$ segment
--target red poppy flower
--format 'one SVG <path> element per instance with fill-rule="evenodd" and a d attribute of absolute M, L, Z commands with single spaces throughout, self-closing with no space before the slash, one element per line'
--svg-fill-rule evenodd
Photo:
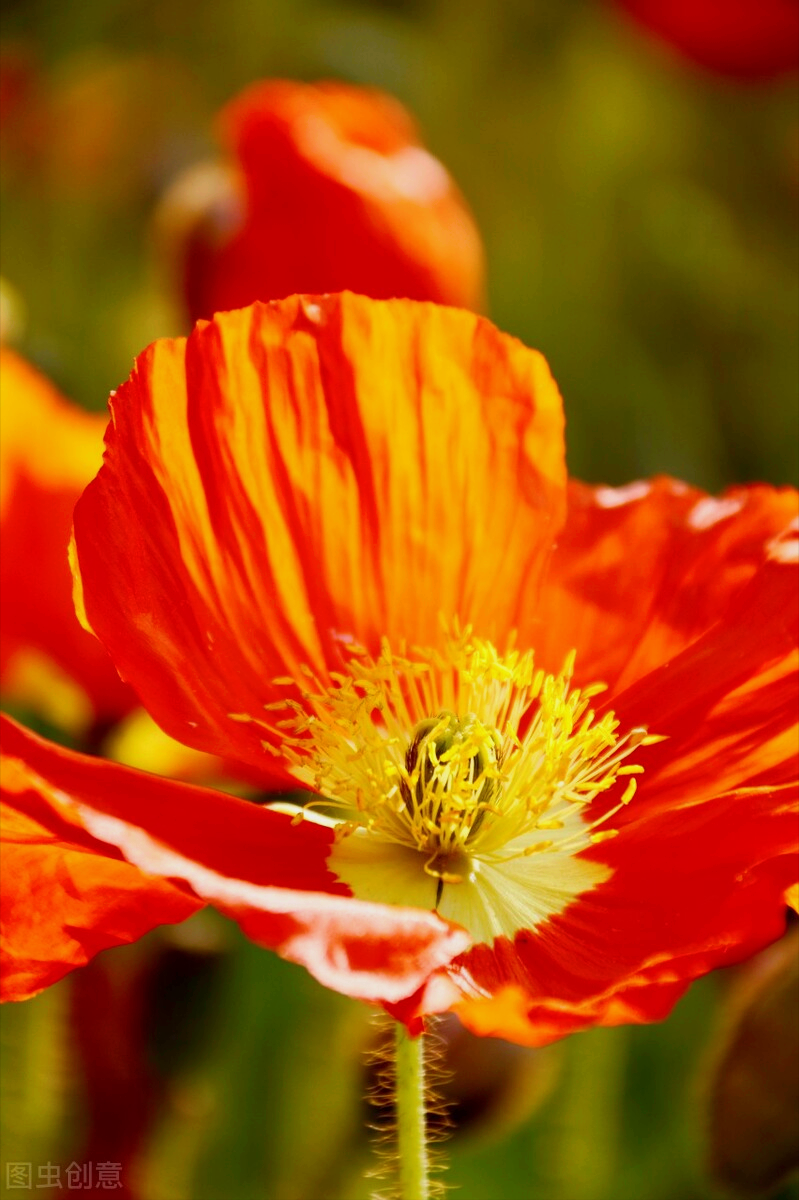
<path fill-rule="evenodd" d="M 617 0 L 620 5 L 653 34 L 699 65 L 717 73 L 743 79 L 768 79 L 797 70 L 799 66 L 799 4 L 794 0 Z"/>
<path fill-rule="evenodd" d="M 265 788 L 300 784 L 318 796 L 291 816 L 193 789 L 153 792 L 141 775 L 109 787 L 108 767 L 66 757 L 15 731 L 9 752 L 37 775 L 27 797 L 52 847 L 54 819 L 70 822 L 61 844 L 90 843 L 93 860 L 139 870 L 141 891 L 166 885 L 224 907 L 256 938 L 301 961 L 332 987 L 379 1001 L 414 1028 L 423 1013 L 454 1007 L 471 1029 L 541 1043 L 589 1024 L 660 1019 L 697 974 L 748 955 L 782 932 L 786 890 L 796 882 L 797 597 L 795 491 L 738 488 L 717 499 L 667 479 L 615 489 L 565 483 L 560 400 L 543 358 L 469 313 L 346 295 L 259 305 L 200 324 L 188 340 L 156 342 L 115 396 L 104 467 L 76 506 L 75 540 L 86 618 L 158 720 L 173 736 L 261 771 Z M 392 912 L 397 921 L 426 920 L 428 958 L 386 970 L 384 942 Z M 57 904 L 47 933 L 51 962 L 61 955 Z M 80 880 L 69 890 L 79 903 L 88 886 Z M 160 901 L 141 900 L 153 921 Z"/>
<path fill-rule="evenodd" d="M 0 682 L 7 698 L 36 703 L 44 697 L 54 720 L 62 713 L 66 721 L 117 716 L 131 707 L 133 695 L 121 682 L 105 650 L 78 624 L 72 600 L 72 582 L 67 556 L 74 503 L 101 463 L 105 417 L 89 414 L 68 403 L 45 378 L 15 353 L 4 347 L 0 349 L 0 374 L 3 400 L 0 418 L 0 579 L 2 595 L 0 626 Z"/>
<path fill-rule="evenodd" d="M 378 298 L 397 296 L 474 308 L 481 307 L 484 261 L 479 236 L 466 206 L 445 168 L 421 144 L 412 118 L 395 99 L 376 90 L 329 82 L 315 85 L 275 81 L 254 84 L 224 108 L 217 123 L 230 164 L 201 164 L 176 181 L 162 207 L 160 223 L 168 251 L 178 255 L 181 287 L 192 320 L 261 300 L 284 297 L 295 292 L 332 292 L 348 289 Z"/>

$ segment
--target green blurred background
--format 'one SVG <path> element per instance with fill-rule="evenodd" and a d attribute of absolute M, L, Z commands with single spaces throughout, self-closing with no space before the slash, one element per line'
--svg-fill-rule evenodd
<path fill-rule="evenodd" d="M 29 111 L 46 96 L 42 119 L 4 122 L 2 157 L 2 273 L 22 297 L 26 320 L 19 348 L 82 405 L 99 410 L 148 340 L 183 330 L 152 241 L 152 215 L 158 197 L 177 171 L 214 151 L 211 118 L 224 101 L 258 77 L 338 78 L 381 86 L 397 95 L 418 118 L 426 143 L 452 171 L 474 211 L 487 252 L 489 313 L 499 325 L 547 354 L 566 401 L 570 470 L 584 479 L 616 483 L 664 471 L 711 489 L 747 479 L 797 483 L 799 118 L 795 81 L 745 86 L 703 73 L 651 41 L 602 0 L 388 0 L 348 4 L 337 0 L 99 0 L 5 0 L 4 59 Z M 200 922 L 110 954 L 35 1000 L 3 1010 L 3 1161 L 29 1161 L 35 1164 L 87 1161 L 93 1145 L 128 1156 L 124 1189 L 142 1200 L 351 1200 L 367 1196 L 361 1051 L 370 1038 L 368 1014 L 247 943 L 226 923 L 205 916 Z M 538 1053 L 459 1041 L 456 1057 L 464 1127 L 450 1138 L 451 1181 L 462 1200 L 699 1200 L 716 1195 L 704 1169 L 705 1080 L 730 987 L 729 973 L 699 983 L 662 1027 L 594 1031 Z M 140 1131 L 132 1148 L 113 1141 L 126 1118 Z M 483 1095 L 462 1096 L 473 1076 L 484 1081 Z M 118 1129 L 94 1145 L 102 1119 Z M 778 1196 L 799 1197 L 790 1184 Z"/>

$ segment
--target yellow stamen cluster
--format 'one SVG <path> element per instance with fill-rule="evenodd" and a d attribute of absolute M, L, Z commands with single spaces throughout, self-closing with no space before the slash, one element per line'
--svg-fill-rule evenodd
<path fill-rule="evenodd" d="M 439 865 L 442 869 L 433 871 L 446 881 L 455 881 L 444 868 L 465 852 L 467 843 L 476 836 L 486 814 L 497 811 L 491 804 L 497 790 L 502 749 L 501 738 L 495 729 L 482 725 L 474 713 L 469 713 L 462 721 L 455 713 L 446 711 L 417 725 L 405 756 L 405 770 L 399 783 L 404 807 L 398 815 L 400 826 L 393 839 L 405 843 L 408 827 L 417 848 L 429 855 L 431 866 Z"/>
<path fill-rule="evenodd" d="M 350 644 L 345 667 L 326 688 L 308 672 L 309 686 L 300 703 L 292 698 L 269 706 L 277 719 L 267 727 L 282 740 L 281 756 L 289 761 L 296 779 L 322 797 L 313 803 L 336 814 L 339 838 L 359 830 L 421 852 L 425 871 L 443 883 L 461 882 L 472 858 L 494 863 L 555 849 L 573 853 L 614 834 L 599 827 L 632 799 L 642 767 L 624 762 L 636 748 L 661 740 L 639 727 L 622 734 L 612 711 L 597 717 L 589 705 L 605 685 L 572 688 L 574 653 L 569 654 L 559 675 L 535 668 L 533 652 L 512 649 L 504 655 L 466 629 L 449 634 L 443 650 L 423 649 L 397 655 L 385 641 L 377 658 Z M 587 805 L 626 776 L 630 778 L 618 801 L 597 819 L 585 820 Z"/>

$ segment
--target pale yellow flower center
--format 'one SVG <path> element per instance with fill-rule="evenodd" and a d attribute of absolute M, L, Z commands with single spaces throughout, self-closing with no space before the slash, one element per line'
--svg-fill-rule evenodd
<path fill-rule="evenodd" d="M 281 738 L 281 754 L 297 780 L 320 797 L 298 813 L 299 820 L 318 808 L 335 827 L 336 841 L 329 865 L 363 898 L 431 907 L 469 927 L 479 941 L 514 930 L 518 921 L 537 923 L 610 874 L 602 864 L 574 858 L 579 851 L 614 834 L 607 822 L 633 798 L 641 766 L 627 761 L 634 750 L 658 740 L 641 727 L 624 732 L 611 711 L 597 717 L 590 704 L 605 685 L 573 688 L 574 653 L 555 676 L 535 667 L 532 651 L 502 653 L 467 630 L 448 635 L 443 650 L 423 649 L 397 653 L 385 642 L 377 658 L 350 643 L 345 667 L 325 688 L 310 674 L 301 702 L 291 699 L 269 705 L 275 724 L 260 721 Z M 626 779 L 626 786 L 601 816 L 590 816 L 592 801 Z"/>

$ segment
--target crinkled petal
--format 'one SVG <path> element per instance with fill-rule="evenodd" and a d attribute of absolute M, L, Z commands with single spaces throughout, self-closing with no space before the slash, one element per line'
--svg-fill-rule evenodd
<path fill-rule="evenodd" d="M 126 861 L 116 849 L 91 835 L 67 808 L 51 796 L 53 784 L 41 778 L 25 753 L 32 738 L 16 736 L 16 728 L 3 716 L 2 793 L 0 820 L 2 847 L 0 958 L 2 965 L 0 996 L 4 1000 L 28 999 L 107 947 L 135 941 L 157 925 L 183 920 L 203 906 L 187 887 L 168 880 L 151 877 Z"/>
<path fill-rule="evenodd" d="M 465 999 L 454 1007 L 472 1029 L 539 1045 L 589 1025 L 648 1022 L 662 1019 L 694 978 L 714 968 L 739 962 L 780 936 L 785 927 L 785 890 L 797 877 L 796 789 L 759 794 L 757 805 L 746 792 L 719 798 L 718 806 L 706 805 L 691 811 L 691 819 L 654 821 L 645 838 L 626 830 L 613 843 L 614 876 L 535 931 L 520 931 L 514 941 L 499 938 L 492 947 L 478 946 L 462 958 L 450 977 L 462 987 Z"/>
<path fill-rule="evenodd" d="M 307 687 L 305 669 L 326 683 L 349 638 L 376 652 L 382 639 L 433 646 L 441 641 L 440 615 L 475 623 L 483 634 L 504 642 L 534 591 L 562 516 L 564 473 L 560 398 L 542 357 L 471 314 L 401 301 L 377 302 L 347 295 L 258 305 L 199 324 L 188 341 L 159 341 L 141 356 L 131 379 L 114 397 L 104 466 L 75 509 L 75 540 L 87 620 L 160 725 L 176 739 L 223 756 L 233 756 L 280 780 L 281 766 L 263 747 L 281 741 L 266 705 L 287 694 L 272 682 L 288 675 Z"/>
<path fill-rule="evenodd" d="M 291 817 L 223 794 L 146 775 L 112 763 L 72 753 L 39 738 L 3 716 L 4 861 L 3 908 L 4 998 L 22 999 L 48 985 L 104 947 L 136 939 L 155 925 L 184 918 L 208 901 L 238 922 L 251 939 L 302 965 L 327 986 L 364 1000 L 399 1002 L 468 945 L 468 936 L 431 913 L 354 901 L 325 867 L 332 831 L 309 821 L 294 827 Z"/>
<path fill-rule="evenodd" d="M 644 726 L 666 739 L 658 745 L 645 748 L 645 786 L 621 820 L 634 822 L 660 811 L 674 812 L 692 804 L 709 801 L 746 783 L 780 785 L 797 779 L 799 699 L 799 576 L 796 533 L 793 525 L 783 536 L 772 539 L 766 551 L 766 561 L 744 587 L 740 589 L 719 620 L 702 637 L 609 701 L 624 728 Z"/>
<path fill-rule="evenodd" d="M 558 670 L 567 652 L 576 650 L 576 672 L 580 681 L 603 681 L 616 693 L 671 659 L 724 618 L 733 601 L 767 559 L 770 545 L 799 514 L 797 490 L 760 485 L 732 488 L 717 498 L 666 477 L 616 488 L 596 487 L 570 480 L 567 520 L 559 537 L 538 605 L 530 608 L 520 630 L 521 643 L 534 646 L 539 660 L 551 670 Z"/>
<path fill-rule="evenodd" d="M 797 781 L 799 685 L 796 669 L 797 584 L 794 541 L 777 538 L 766 562 L 733 602 L 725 619 L 676 657 L 614 699 L 624 728 L 646 725 L 668 735 L 659 745 L 640 748 L 637 758 L 646 766 L 638 793 L 628 807 L 610 819 L 618 835 L 582 853 L 610 868 L 610 876 L 542 925 L 470 950 L 450 974 L 467 997 L 458 1011 L 476 1030 L 539 1043 L 589 1025 L 661 1019 L 693 978 L 714 968 L 744 959 L 780 935 L 785 925 L 785 906 L 799 875 L 799 799 Z"/>

